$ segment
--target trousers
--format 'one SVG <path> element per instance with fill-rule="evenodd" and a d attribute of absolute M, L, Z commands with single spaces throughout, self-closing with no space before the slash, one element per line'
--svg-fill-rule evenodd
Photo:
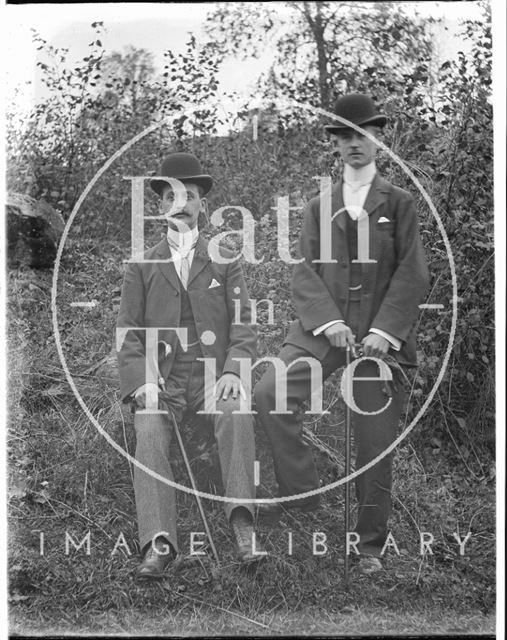
<path fill-rule="evenodd" d="M 312 358 L 310 353 L 296 345 L 286 344 L 277 356 L 287 365 L 291 364 L 286 373 L 287 414 L 273 413 L 280 387 L 275 368 L 271 364 L 254 389 L 257 412 L 271 444 L 275 473 L 281 496 L 292 496 L 319 488 L 319 477 L 311 450 L 303 440 L 303 419 L 299 410 L 302 403 L 310 398 L 311 390 L 309 365 L 304 362 L 294 362 L 300 357 Z M 354 402 L 361 411 L 351 411 L 356 451 L 356 470 L 373 460 L 387 448 L 396 438 L 398 424 L 404 404 L 405 391 L 401 382 L 391 389 L 392 396 L 389 404 L 383 388 L 383 383 L 377 380 L 360 380 L 360 378 L 379 378 L 379 367 L 374 361 L 365 360 L 358 363 L 354 374 L 353 391 Z M 391 509 L 392 471 L 393 453 L 387 455 L 355 479 L 356 496 L 359 504 L 357 522 L 354 530 L 359 536 L 358 551 L 363 554 L 379 556 L 387 537 L 387 524 Z M 345 365 L 345 350 L 332 347 L 321 362 L 323 381 L 336 369 Z M 380 412 L 375 415 L 364 415 L 368 412 Z"/>
<path fill-rule="evenodd" d="M 212 424 L 217 445 L 225 496 L 240 499 L 251 499 L 255 497 L 254 476 L 255 443 L 253 415 L 232 413 L 240 408 L 239 399 L 235 400 L 231 396 L 226 400 L 217 400 L 216 407 L 219 414 L 203 414 L 204 419 Z M 178 551 L 176 494 L 174 487 L 155 478 L 135 465 L 134 472 L 134 488 L 140 544 L 142 549 L 161 531 L 176 551 Z M 152 471 L 169 480 L 174 481 L 171 465 L 172 428 L 168 416 L 163 414 L 144 414 L 136 412 L 134 419 L 136 438 L 136 459 Z M 205 398 L 204 364 L 196 359 L 201 354 L 198 347 L 179 352 L 166 383 L 166 390 L 171 395 L 174 418 L 179 424 L 187 408 L 196 411 L 203 410 Z M 252 504 L 227 503 L 223 505 L 228 520 L 233 509 L 241 505 L 253 513 Z"/>

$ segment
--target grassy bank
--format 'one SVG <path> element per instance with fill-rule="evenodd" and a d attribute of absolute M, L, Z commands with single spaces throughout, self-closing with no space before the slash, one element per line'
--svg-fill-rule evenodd
<path fill-rule="evenodd" d="M 185 494 L 179 494 L 179 524 L 181 556 L 160 584 L 138 585 L 131 576 L 137 560 L 135 512 L 130 463 L 106 442 L 85 416 L 66 381 L 55 347 L 49 309 L 51 274 L 20 269 L 9 274 L 10 421 L 8 434 L 10 490 L 9 533 L 11 630 L 18 632 L 186 634 L 395 633 L 475 633 L 492 631 L 495 596 L 494 592 L 495 550 L 494 467 L 489 452 L 470 446 L 467 456 L 449 440 L 423 437 L 433 427 L 422 422 L 397 450 L 391 528 L 399 553 L 389 549 L 383 571 L 370 580 L 353 573 L 349 589 L 343 584 L 343 490 L 326 491 L 320 512 L 298 516 L 286 514 L 276 526 L 259 528 L 270 555 L 260 567 L 248 572 L 235 561 L 231 536 L 219 503 L 205 502 L 222 563 L 218 570 L 208 557 L 189 557 L 189 532 L 202 529 L 194 502 Z M 116 376 L 109 357 L 121 277 L 117 248 L 101 253 L 81 250 L 61 266 L 65 282 L 59 297 L 62 343 L 82 398 L 112 438 L 131 454 L 134 448 L 131 415 L 118 402 Z M 341 475 L 342 416 L 333 380 L 326 387 L 326 400 L 332 411 L 324 423 L 307 423 L 323 482 L 328 483 Z M 184 430 L 201 488 L 221 490 L 214 449 L 193 421 Z M 269 453 L 262 433 L 258 434 L 258 457 L 261 462 L 261 490 L 268 494 L 274 489 Z M 328 551 L 320 557 L 312 553 L 312 534 L 318 531 L 326 534 Z M 431 554 L 420 555 L 420 532 L 431 532 L 434 537 Z M 66 532 L 77 544 L 90 533 L 90 555 L 85 545 L 66 554 Z M 100 277 L 93 279 L 78 269 L 78 260 L 92 261 Z M 70 301 L 97 299 L 97 307 L 77 312 Z M 181 461 L 177 458 L 174 471 L 181 482 L 187 482 Z M 455 532 L 463 539 L 469 531 L 471 535 L 461 556 Z M 288 531 L 293 533 L 294 555 L 287 553 Z M 41 533 L 45 552 L 41 555 Z"/>

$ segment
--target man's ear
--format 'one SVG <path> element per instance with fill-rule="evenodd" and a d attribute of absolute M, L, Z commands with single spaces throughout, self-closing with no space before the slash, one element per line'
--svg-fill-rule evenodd
<path fill-rule="evenodd" d="M 206 198 L 204 196 L 200 201 L 200 213 L 203 213 L 206 219 L 208 225 L 210 221 L 209 216 L 208 202 Z"/>

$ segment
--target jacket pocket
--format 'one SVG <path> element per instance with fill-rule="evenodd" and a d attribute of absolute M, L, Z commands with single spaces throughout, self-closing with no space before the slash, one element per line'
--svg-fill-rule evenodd
<path fill-rule="evenodd" d="M 393 233 L 395 228 L 395 223 L 392 221 L 388 221 L 390 222 L 385 222 L 381 223 L 377 222 L 376 226 L 378 231 L 382 233 L 388 233 L 392 234 Z"/>

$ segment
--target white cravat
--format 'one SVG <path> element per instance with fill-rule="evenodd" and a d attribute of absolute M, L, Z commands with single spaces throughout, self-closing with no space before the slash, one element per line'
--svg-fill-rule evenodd
<path fill-rule="evenodd" d="M 167 232 L 167 240 L 170 247 L 173 262 L 177 273 L 185 289 L 188 282 L 188 278 L 193 259 L 196 244 L 199 232 L 197 226 L 184 232 L 172 229 L 169 225 Z"/>
<path fill-rule="evenodd" d="M 343 198 L 344 204 L 351 218 L 357 220 L 366 200 L 371 185 L 376 173 L 376 166 L 374 160 L 370 164 L 356 169 L 347 164 L 344 165 L 343 180 Z"/>

